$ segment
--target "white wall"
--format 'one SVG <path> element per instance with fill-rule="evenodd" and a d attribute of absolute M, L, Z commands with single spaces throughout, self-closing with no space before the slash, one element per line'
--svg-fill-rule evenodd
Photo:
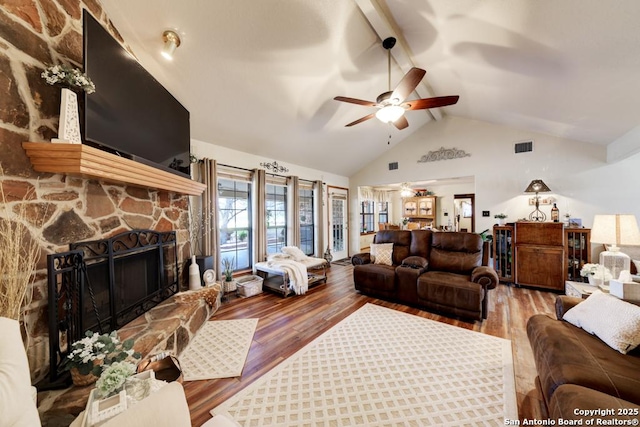
<path fill-rule="evenodd" d="M 448 225 L 448 221 L 450 220 L 452 225 L 455 223 L 454 218 L 455 213 L 454 206 L 454 194 L 468 194 L 475 193 L 475 182 L 472 183 L 468 183 L 441 185 L 426 185 L 426 188 L 437 196 L 436 217 L 436 226 Z M 477 216 L 482 213 L 474 206 L 476 217 L 476 225 L 477 223 Z M 445 210 L 449 214 L 445 217 Z"/>
<path fill-rule="evenodd" d="M 191 139 L 191 153 L 198 158 L 208 158 L 215 159 L 218 163 L 248 169 L 261 168 L 260 163 L 270 163 L 274 161 L 290 170 L 288 172 L 279 174 L 287 176 L 291 175 L 307 180 L 321 180 L 327 185 L 349 188 L 349 178 L 314 169 L 309 168 L 280 161 L 276 156 L 267 158 L 248 153 L 243 152 L 201 141 L 195 139 Z M 328 240 L 327 212 L 326 187 L 323 192 L 324 218 L 324 235 L 322 247 L 326 247 Z"/>
<path fill-rule="evenodd" d="M 493 215 L 500 212 L 507 213 L 509 222 L 526 217 L 533 209 L 528 203 L 529 195 L 522 193 L 532 179 L 542 179 L 553 192 L 548 194 L 556 198 L 561 217 L 568 212 L 574 217 L 582 218 L 584 226 L 591 227 L 594 215 L 598 213 L 631 213 L 640 219 L 640 187 L 637 183 L 640 164 L 640 153 L 611 165 L 606 163 L 606 147 L 463 118 L 447 116 L 443 120 L 427 124 L 350 178 L 352 214 L 350 219 L 352 234 L 357 236 L 357 196 L 357 187 L 365 185 L 373 186 L 400 182 L 447 178 L 459 176 L 475 176 L 476 231 L 491 228 L 495 221 Z M 463 149 L 472 157 L 427 163 L 416 163 L 421 156 L 441 147 Z M 514 143 L 534 140 L 533 153 L 514 154 Z M 399 162 L 399 170 L 388 171 L 388 162 Z M 545 205 L 540 208 L 549 216 L 551 205 Z M 481 217 L 482 210 L 490 210 L 490 218 Z M 352 253 L 358 251 L 352 243 Z M 352 235 L 351 242 L 359 242 Z"/>

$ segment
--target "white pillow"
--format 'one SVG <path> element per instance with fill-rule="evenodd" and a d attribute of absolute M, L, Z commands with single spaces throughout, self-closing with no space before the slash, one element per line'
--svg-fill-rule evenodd
<path fill-rule="evenodd" d="M 307 255 L 301 250 L 297 247 L 293 246 L 286 246 L 282 248 L 282 252 L 290 256 L 296 261 L 302 261 L 306 259 Z"/>
<path fill-rule="evenodd" d="M 393 243 L 373 244 L 373 242 L 370 246 L 370 258 L 372 263 L 377 264 L 392 265 L 392 259 Z M 379 262 L 378 257 L 384 258 Z"/>
<path fill-rule="evenodd" d="M 564 314 L 563 319 L 572 324 L 590 333 L 595 335 L 608 345 L 623 354 L 632 350 L 640 344 L 640 307 L 621 300 L 613 296 L 597 290 L 583 302 L 576 305 Z"/>
<path fill-rule="evenodd" d="M 0 317 L 0 426 L 37 426 L 41 425 L 36 405 L 32 397 L 31 380 L 27 357 L 21 335 L 19 324 L 16 320 Z"/>

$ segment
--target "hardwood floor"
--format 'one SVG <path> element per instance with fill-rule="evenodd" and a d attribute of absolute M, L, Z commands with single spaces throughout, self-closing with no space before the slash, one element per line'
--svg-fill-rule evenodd
<path fill-rule="evenodd" d="M 186 382 L 184 386 L 191 413 L 191 421 L 194 426 L 199 426 L 210 418 L 209 411 L 242 389 L 366 303 L 372 303 L 487 334 L 511 340 L 514 360 L 517 399 L 520 417 L 541 418 L 539 396 L 535 386 L 536 371 L 531 350 L 526 334 L 526 321 L 532 314 L 547 313 L 553 315 L 556 294 L 548 292 L 502 285 L 491 291 L 488 319 L 483 322 L 465 322 L 403 305 L 364 296 L 353 289 L 352 266 L 333 265 L 328 271 L 327 283 L 313 288 L 305 295 L 285 298 L 268 292 L 245 299 L 235 299 L 223 305 L 210 320 L 246 318 L 260 318 L 242 376 L 235 378 Z"/>

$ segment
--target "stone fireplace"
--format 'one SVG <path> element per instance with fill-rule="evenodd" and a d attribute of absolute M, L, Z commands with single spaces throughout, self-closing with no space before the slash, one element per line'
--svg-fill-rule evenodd
<path fill-rule="evenodd" d="M 47 274 L 48 278 L 50 384 L 58 384 L 63 373 L 61 363 L 68 353 L 70 344 L 84 337 L 87 330 L 103 334 L 119 330 L 175 294 L 179 291 L 177 245 L 175 232 L 159 232 L 148 230 L 131 230 L 110 238 L 70 244 L 72 250 L 48 256 Z"/>
<path fill-rule="evenodd" d="M 0 177 L 5 199 L 0 201 L 13 211 L 21 202 L 27 205 L 27 216 L 24 220 L 29 229 L 31 238 L 40 244 L 41 254 L 31 291 L 32 299 L 23 316 L 24 335 L 33 382 L 43 379 L 48 370 L 48 301 L 46 255 L 68 251 L 70 243 L 109 238 L 130 230 L 176 231 L 177 257 L 180 263 L 188 257 L 188 196 L 172 192 L 110 183 L 78 177 L 34 171 L 21 144 L 26 141 L 45 142 L 56 136 L 60 95 L 59 88 L 47 85 L 39 75 L 45 68 L 56 63 L 64 63 L 80 68 L 82 64 L 82 9 L 87 9 L 113 33 L 116 38 L 122 40 L 97 0 L 27 0 L 19 2 L 3 2 L 0 7 L 0 86 L 4 90 L 0 102 L 0 162 L 3 172 Z"/>
<path fill-rule="evenodd" d="M 101 331 L 105 333 L 119 329 L 178 291 L 178 262 L 176 250 L 176 237 L 174 232 L 157 232 L 146 230 L 132 230 L 110 238 L 70 244 L 71 250 L 81 250 L 86 268 L 84 279 L 84 286 L 88 292 L 84 292 L 80 307 L 81 330 Z"/>

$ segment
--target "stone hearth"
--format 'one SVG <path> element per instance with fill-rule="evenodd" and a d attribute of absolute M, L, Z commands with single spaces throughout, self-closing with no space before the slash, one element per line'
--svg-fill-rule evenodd
<path fill-rule="evenodd" d="M 152 355 L 165 351 L 178 356 L 183 351 L 202 325 L 212 316 L 219 307 L 219 297 L 214 307 L 210 306 L 201 299 L 183 303 L 182 294 L 176 294 L 170 298 L 129 323 L 119 330 L 119 337 L 123 340 L 130 338 L 134 339 L 134 349 L 144 357 Z M 90 385 L 85 387 L 77 387 L 73 386 L 63 391 L 45 392 L 38 393 L 39 411 L 44 424 L 50 419 L 54 419 L 70 415 L 75 416 L 85 409 L 89 393 L 95 385 Z"/>

